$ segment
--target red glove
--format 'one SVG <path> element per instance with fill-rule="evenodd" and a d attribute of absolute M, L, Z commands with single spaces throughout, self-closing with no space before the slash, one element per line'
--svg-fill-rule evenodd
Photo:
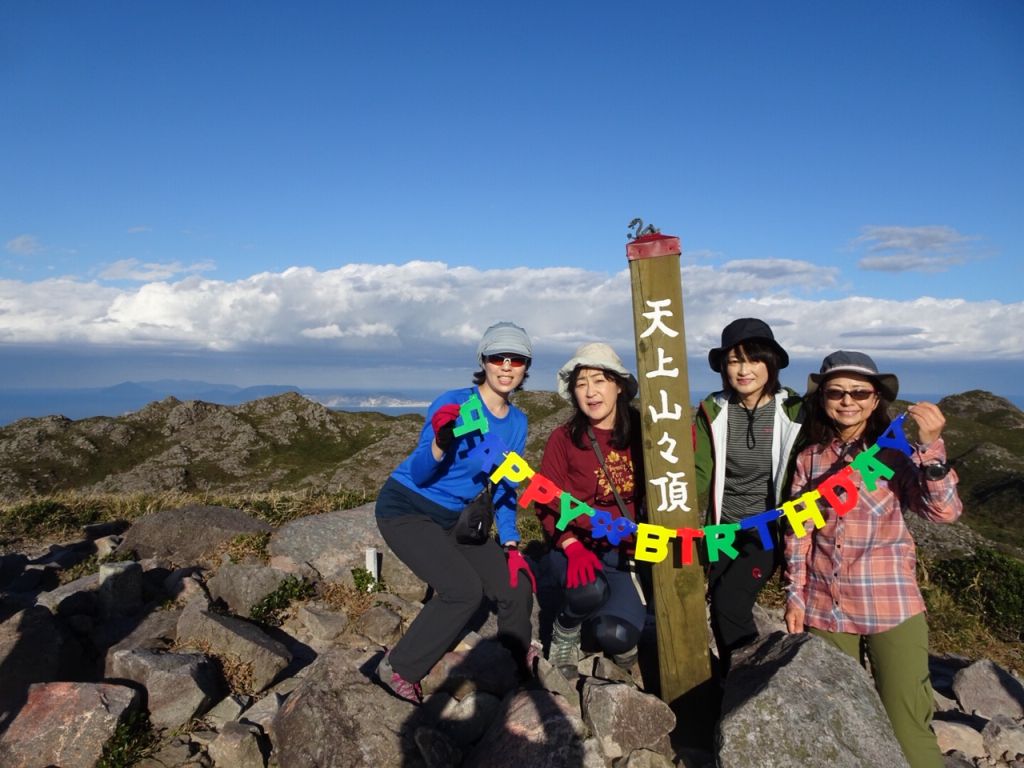
<path fill-rule="evenodd" d="M 507 550 L 508 558 L 507 562 L 509 571 L 510 586 L 517 589 L 520 569 L 525 572 L 531 583 L 533 592 L 536 593 L 536 580 L 526 560 L 522 554 L 518 549 Z"/>
<path fill-rule="evenodd" d="M 568 560 L 566 580 L 566 587 L 571 588 L 584 586 L 596 580 L 596 571 L 604 569 L 598 557 L 590 550 L 577 540 L 565 546 L 563 551 Z"/>
<path fill-rule="evenodd" d="M 442 451 L 447 451 L 454 440 L 453 433 L 455 422 L 460 415 L 460 406 L 456 404 L 447 404 L 440 407 L 431 417 L 431 422 L 435 435 L 435 440 Z"/>

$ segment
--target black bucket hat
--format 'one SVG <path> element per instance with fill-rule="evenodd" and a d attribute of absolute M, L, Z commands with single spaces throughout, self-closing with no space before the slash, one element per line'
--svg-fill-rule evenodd
<path fill-rule="evenodd" d="M 788 353 L 775 341 L 773 333 L 768 324 L 757 318 L 741 318 L 731 322 L 723 329 L 721 339 L 721 347 L 709 350 L 708 358 L 711 369 L 716 372 L 721 372 L 721 363 L 722 357 L 728 350 L 745 341 L 754 339 L 767 342 L 773 347 L 778 356 L 780 369 L 787 367 L 789 362 Z"/>
<path fill-rule="evenodd" d="M 875 383 L 877 388 L 884 399 L 891 402 L 896 399 L 899 389 L 899 384 L 897 376 L 891 373 L 880 373 L 873 359 L 865 353 L 841 350 L 832 353 L 824 358 L 818 374 L 809 374 L 808 379 L 807 395 L 811 394 L 817 390 L 820 383 L 828 377 L 842 373 L 855 373 L 868 377 Z"/>

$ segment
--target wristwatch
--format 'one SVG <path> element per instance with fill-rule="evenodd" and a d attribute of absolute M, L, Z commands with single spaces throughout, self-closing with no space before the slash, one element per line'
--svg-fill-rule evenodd
<path fill-rule="evenodd" d="M 945 478 L 948 474 L 951 468 L 949 464 L 945 462 L 939 462 L 939 463 L 923 465 L 922 470 L 926 479 L 931 480 L 939 480 Z"/>

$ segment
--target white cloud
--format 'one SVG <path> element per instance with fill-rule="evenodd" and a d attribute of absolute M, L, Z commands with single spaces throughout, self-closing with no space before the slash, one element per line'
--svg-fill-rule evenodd
<path fill-rule="evenodd" d="M 0 342 L 11 344 L 64 344 L 252 352 L 287 349 L 289 354 L 343 360 L 346 366 L 372 366 L 399 358 L 443 365 L 462 364 L 488 324 L 509 318 L 528 328 L 539 355 L 561 358 L 582 342 L 603 338 L 627 355 L 634 347 L 629 271 L 610 274 L 574 268 L 451 268 L 440 262 L 414 261 L 391 265 L 351 264 L 328 271 L 294 267 L 279 273 L 264 272 L 232 283 L 192 275 L 176 282 L 156 281 L 129 288 L 76 280 L 0 281 Z M 927 360 L 1011 359 L 1024 362 L 1024 304 L 911 297 L 905 300 L 883 300 L 859 295 L 824 301 L 820 287 L 834 283 L 836 272 L 803 262 L 760 260 L 682 268 L 688 350 L 697 356 L 719 343 L 721 328 L 735 317 L 754 316 L 768 321 L 792 357 L 818 358 L 840 346 L 869 352 L 900 351 L 901 358 Z"/>
<path fill-rule="evenodd" d="M 960 265 L 977 256 L 972 250 L 978 238 L 961 234 L 949 226 L 926 226 L 916 227 L 894 226 L 867 226 L 862 229 L 862 234 L 852 241 L 851 246 L 855 248 L 866 247 L 868 254 L 859 260 L 858 265 L 864 270 L 891 272 L 942 272 L 952 266 Z"/>
<path fill-rule="evenodd" d="M 33 235 L 27 234 L 23 234 L 10 239 L 5 245 L 5 249 L 11 253 L 20 256 L 29 256 L 41 252 L 43 249 L 38 239 Z"/>
<path fill-rule="evenodd" d="M 130 258 L 114 262 L 108 265 L 99 273 L 99 277 L 106 280 L 124 280 L 142 282 L 167 280 L 178 275 L 187 274 L 193 274 L 214 269 L 212 262 L 200 262 L 186 266 L 177 261 L 164 263 L 149 262 L 143 263 L 136 259 Z"/>

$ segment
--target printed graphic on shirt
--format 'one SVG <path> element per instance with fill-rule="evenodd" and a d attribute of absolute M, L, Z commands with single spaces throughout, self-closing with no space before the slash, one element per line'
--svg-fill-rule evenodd
<path fill-rule="evenodd" d="M 628 456 L 612 449 L 606 457 L 606 464 L 608 473 L 612 478 L 620 495 L 629 499 L 634 493 L 634 475 L 632 462 Z M 599 466 L 595 471 L 598 491 L 597 498 L 601 500 L 609 499 L 614 502 L 614 493 L 603 470 Z"/>

